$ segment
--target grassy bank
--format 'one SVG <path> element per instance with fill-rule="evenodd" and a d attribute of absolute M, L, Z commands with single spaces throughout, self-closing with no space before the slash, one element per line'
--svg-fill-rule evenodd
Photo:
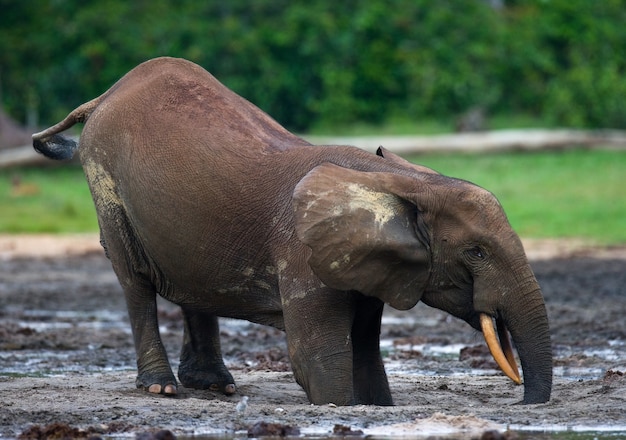
<path fill-rule="evenodd" d="M 606 243 L 626 243 L 626 151 L 588 150 L 572 150 L 559 152 L 512 153 L 480 155 L 444 155 L 412 156 L 410 160 L 430 167 L 444 174 L 471 181 L 493 192 L 501 202 L 515 230 L 523 237 L 578 237 Z"/>
<path fill-rule="evenodd" d="M 23 168 L 7 170 L 0 170 L 0 233 L 65 233 L 98 231 L 95 211 L 89 190 L 81 167 L 73 165 L 45 168 Z"/>
<path fill-rule="evenodd" d="M 516 153 L 480 155 L 413 155 L 410 160 L 431 167 L 444 174 L 469 180 L 490 190 L 498 197 L 505 209 L 514 228 L 524 237 L 576 237 L 606 243 L 626 243 L 626 152 L 620 151 L 573 150 L 562 152 Z M 43 169 L 26 168 L 0 171 L 0 233 L 27 233 L 46 232 L 61 233 L 97 231 L 97 221 L 87 185 L 79 167 L 67 166 Z"/>

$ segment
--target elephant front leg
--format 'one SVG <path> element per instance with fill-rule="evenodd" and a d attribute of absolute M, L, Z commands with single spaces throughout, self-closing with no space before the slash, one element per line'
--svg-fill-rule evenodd
<path fill-rule="evenodd" d="M 350 405 L 355 404 L 353 384 L 353 360 L 351 335 L 353 312 L 351 295 L 344 292 L 321 291 L 309 294 L 303 298 L 292 298 L 284 303 L 284 317 L 290 358 L 295 378 L 305 391 L 311 403 L 318 405 L 332 403 L 338 405 Z"/>
<path fill-rule="evenodd" d="M 235 393 L 236 387 L 232 376 L 227 369 L 223 362 L 219 337 L 219 327 L 218 318 L 213 315 L 183 309 L 184 321 L 184 341 L 179 364 L 178 376 L 182 384 L 187 387 L 199 389 L 208 389 L 222 392 L 228 395 Z"/>
<path fill-rule="evenodd" d="M 379 299 L 371 297 L 362 297 L 357 300 L 356 311 L 352 330 L 353 352 L 353 376 L 355 400 L 355 404 L 394 405 L 387 378 L 380 352 L 380 337 L 381 321 L 384 305 Z"/>

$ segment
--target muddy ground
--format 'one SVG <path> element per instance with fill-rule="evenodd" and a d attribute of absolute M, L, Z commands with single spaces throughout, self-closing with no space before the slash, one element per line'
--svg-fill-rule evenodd
<path fill-rule="evenodd" d="M 61 423 L 102 435 L 129 435 L 166 428 L 177 435 L 244 432 L 258 421 L 279 423 L 299 428 L 302 434 L 326 434 L 336 425 L 374 435 L 475 435 L 494 428 L 500 431 L 613 429 L 626 431 L 626 248 L 594 248 L 572 242 L 526 242 L 528 254 L 546 299 L 553 334 L 555 382 L 552 400 L 547 404 L 518 406 L 524 391 L 497 371 L 480 335 L 462 322 L 421 304 L 409 312 L 386 310 L 383 328 L 385 360 L 396 405 L 392 407 L 357 406 L 353 407 L 311 406 L 291 374 L 282 332 L 230 319 L 222 322 L 222 350 L 238 385 L 238 394 L 229 397 L 211 392 L 180 388 L 177 398 L 150 395 L 135 388 L 134 352 L 121 290 L 94 236 L 65 238 L 0 236 L 0 437 L 15 437 L 31 427 Z M 176 306 L 161 302 L 160 323 L 172 364 L 176 367 L 182 334 L 181 318 Z M 249 397 L 247 411 L 237 412 L 235 407 L 244 395 Z"/>

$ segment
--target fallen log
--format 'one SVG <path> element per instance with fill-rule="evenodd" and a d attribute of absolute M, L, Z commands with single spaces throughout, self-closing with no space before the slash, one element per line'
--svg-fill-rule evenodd
<path fill-rule="evenodd" d="M 564 149 L 574 147 L 589 147 L 626 148 L 626 131 L 614 130 L 555 130 L 526 129 L 522 130 L 502 130 L 479 132 L 422 136 L 387 136 L 347 137 L 333 137 L 311 136 L 305 138 L 316 145 L 354 145 L 369 151 L 374 151 L 381 145 L 393 152 L 399 154 L 450 152 L 477 153 L 526 150 Z"/>

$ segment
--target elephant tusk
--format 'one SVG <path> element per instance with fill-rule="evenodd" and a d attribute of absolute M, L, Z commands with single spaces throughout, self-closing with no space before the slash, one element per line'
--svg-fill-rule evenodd
<path fill-rule="evenodd" d="M 514 356 L 513 351 L 508 332 L 502 320 L 500 319 L 496 319 L 496 326 L 498 334 L 498 338 L 503 351 L 508 362 L 518 379 L 520 378 L 520 376 L 516 361 Z"/>
<path fill-rule="evenodd" d="M 480 322 L 483 334 L 489 349 L 494 359 L 502 371 L 512 380 L 518 385 L 522 383 L 516 366 L 512 367 L 510 362 L 503 352 L 499 342 L 497 340 L 493 323 L 492 318 L 484 313 L 480 313 Z M 508 344 L 508 351 L 511 351 L 510 343 L 506 337 L 505 348 Z M 515 365 L 514 360 L 512 365 Z M 512 351 L 510 355 L 512 358 Z"/>

